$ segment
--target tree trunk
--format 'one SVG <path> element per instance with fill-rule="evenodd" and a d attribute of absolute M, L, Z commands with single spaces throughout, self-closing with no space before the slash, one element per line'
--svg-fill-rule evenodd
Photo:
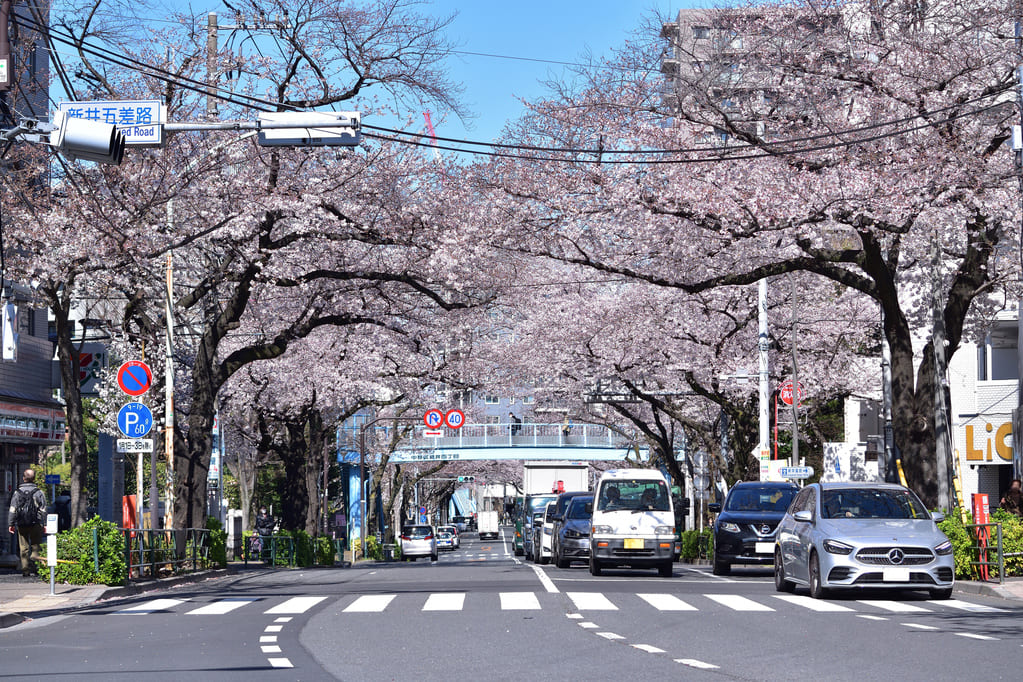
<path fill-rule="evenodd" d="M 307 479 L 306 481 L 308 444 L 305 437 L 305 419 L 290 420 L 285 423 L 288 435 L 287 446 L 279 453 L 284 466 L 285 479 L 282 494 L 282 526 L 288 530 L 305 529 L 309 500 Z"/>
<path fill-rule="evenodd" d="M 322 416 L 318 409 L 312 408 L 306 411 L 306 435 L 307 453 L 304 479 L 306 487 L 306 492 L 309 503 L 306 510 L 304 525 L 305 531 L 311 535 L 318 535 L 319 523 L 322 507 L 322 498 L 320 494 L 320 484 L 323 478 L 323 471 L 326 460 L 326 447 Z"/>

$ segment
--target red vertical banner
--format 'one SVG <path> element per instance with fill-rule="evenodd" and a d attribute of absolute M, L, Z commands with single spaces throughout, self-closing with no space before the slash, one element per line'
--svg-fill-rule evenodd
<path fill-rule="evenodd" d="M 989 529 L 981 524 L 986 524 L 990 522 L 988 494 L 984 493 L 974 493 L 972 497 L 973 519 L 978 526 L 975 530 L 978 542 L 978 565 L 980 578 L 985 581 L 989 578 L 987 549 L 990 538 Z"/>
<path fill-rule="evenodd" d="M 125 528 L 139 528 L 136 510 L 136 495 L 126 495 L 122 497 L 122 515 L 123 523 Z"/>

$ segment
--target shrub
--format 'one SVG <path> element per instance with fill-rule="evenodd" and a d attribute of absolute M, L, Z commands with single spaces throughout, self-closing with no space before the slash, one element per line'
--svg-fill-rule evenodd
<path fill-rule="evenodd" d="M 1010 576 L 1023 575 L 1023 519 L 1016 515 L 998 508 L 992 515 L 992 522 L 1002 524 L 1002 548 L 1003 554 L 1014 554 L 1017 556 L 1004 556 L 1005 575 Z"/>
<path fill-rule="evenodd" d="M 706 558 L 712 555 L 713 551 L 713 534 L 711 529 L 707 528 L 701 531 L 690 530 L 681 532 L 681 559 L 693 560 L 700 558 Z"/>
<path fill-rule="evenodd" d="M 227 567 L 227 534 L 219 520 L 214 517 L 208 517 L 206 523 L 206 528 L 210 531 L 209 536 L 209 546 L 208 561 L 210 566 L 222 568 Z"/>
<path fill-rule="evenodd" d="M 333 540 L 328 537 L 322 536 L 316 539 L 316 563 L 320 565 L 333 566 L 336 560 L 335 555 L 335 550 Z"/>
<path fill-rule="evenodd" d="M 97 583 L 109 585 L 123 585 L 127 578 L 127 566 L 124 554 L 125 550 L 124 537 L 120 529 L 113 522 L 105 522 L 98 515 L 78 527 L 58 534 L 57 539 L 57 551 L 59 563 L 55 569 L 55 581 L 78 585 Z M 98 542 L 99 572 L 96 571 L 93 534 L 95 528 Z M 40 572 L 49 575 L 49 567 L 40 564 Z"/>
<path fill-rule="evenodd" d="M 953 546 L 956 578 L 965 579 L 972 579 L 976 577 L 976 569 L 971 562 L 976 561 L 976 551 L 974 547 L 975 541 L 971 531 L 964 526 L 961 516 L 956 510 L 951 510 L 944 520 L 937 525 L 948 538 Z M 967 514 L 967 523 L 972 523 L 972 518 Z"/>

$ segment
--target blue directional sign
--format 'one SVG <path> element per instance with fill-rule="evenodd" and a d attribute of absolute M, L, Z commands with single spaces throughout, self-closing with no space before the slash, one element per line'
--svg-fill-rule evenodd
<path fill-rule="evenodd" d="M 781 477 L 791 479 L 803 479 L 811 477 L 815 470 L 810 466 L 789 466 L 787 467 L 780 467 L 778 472 Z"/>
<path fill-rule="evenodd" d="M 142 438 L 148 434 L 153 424 L 153 416 L 151 410 L 140 402 L 126 403 L 119 411 L 117 419 L 119 430 L 128 438 Z"/>

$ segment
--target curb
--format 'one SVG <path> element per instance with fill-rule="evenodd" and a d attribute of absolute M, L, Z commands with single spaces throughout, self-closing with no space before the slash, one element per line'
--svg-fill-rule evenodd
<path fill-rule="evenodd" d="M 1002 586 L 971 581 L 957 582 L 954 585 L 953 591 L 968 594 L 974 594 L 995 597 L 1008 600 L 1014 600 L 1019 601 L 1020 597 L 1010 591 Z"/>

